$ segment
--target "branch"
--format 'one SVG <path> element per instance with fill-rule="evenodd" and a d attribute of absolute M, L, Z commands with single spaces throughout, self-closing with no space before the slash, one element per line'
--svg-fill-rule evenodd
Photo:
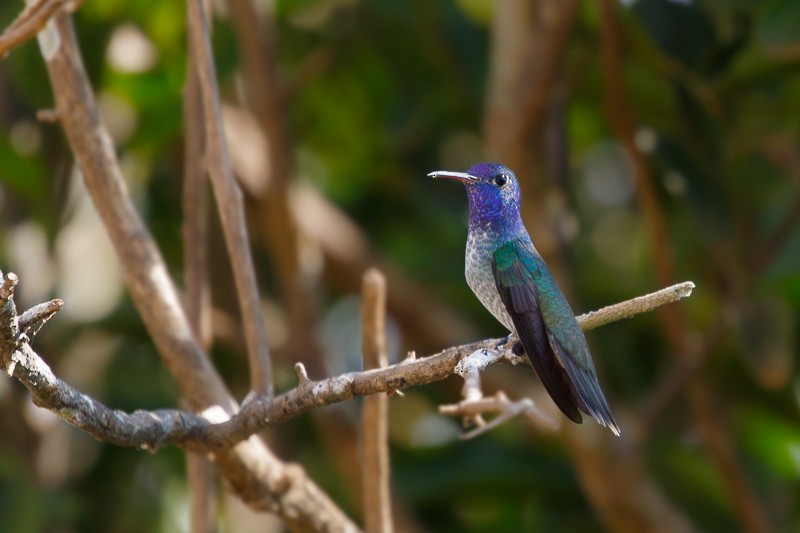
<path fill-rule="evenodd" d="M 388 397 L 385 393 L 366 397 L 363 404 L 361 429 L 363 458 L 361 466 L 364 522 L 366 533 L 389 533 L 393 532 L 389 476 L 390 467 L 388 443 Z M 379 271 L 372 269 L 365 273 L 363 281 L 362 308 L 362 349 L 365 369 L 382 368 L 388 364 L 385 333 L 386 279 Z"/>
<path fill-rule="evenodd" d="M 184 151 L 184 178 L 182 199 L 183 211 L 183 220 L 182 229 L 185 289 L 184 306 L 190 324 L 204 349 L 208 349 L 212 341 L 211 323 L 210 288 L 208 284 L 208 189 L 203 161 L 205 152 L 204 115 L 201 103 L 200 89 L 194 50 L 189 45 L 187 65 L 187 80 L 184 89 L 183 110 L 185 144 Z"/>
<path fill-rule="evenodd" d="M 484 397 L 481 385 L 480 372 L 489 365 L 506 360 L 515 365 L 529 360 L 499 349 L 480 349 L 459 361 L 454 371 L 463 377 L 464 383 L 462 390 L 463 400 L 457 404 L 439 406 L 439 412 L 446 415 L 464 417 L 464 423 L 476 426 L 473 430 L 461 435 L 461 439 L 471 439 L 486 432 L 519 415 L 525 415 L 533 421 L 538 422 L 555 429 L 556 421 L 537 408 L 532 399 L 524 398 L 518 401 L 511 401 L 503 391 L 499 391 L 492 397 Z M 483 414 L 493 413 L 498 415 L 488 423 L 483 418 Z M 508 346 L 515 344 L 507 341 Z"/>
<path fill-rule="evenodd" d="M 386 367 L 345 374 L 317 381 L 309 379 L 302 364 L 295 365 L 299 380 L 297 387 L 275 397 L 258 396 L 231 417 L 218 407 L 213 407 L 198 415 L 175 409 L 152 411 L 139 411 L 129 414 L 111 409 L 81 393 L 57 378 L 15 329 L 16 313 L 0 315 L 0 361 L 8 373 L 13 375 L 30 391 L 35 404 L 49 410 L 67 422 L 87 432 L 99 440 L 123 446 L 133 446 L 153 451 L 166 445 L 175 445 L 187 450 L 201 452 L 225 450 L 267 427 L 287 421 L 313 409 L 349 400 L 354 397 L 393 392 L 410 387 L 441 381 L 452 374 L 461 360 L 479 350 L 495 350 L 501 339 L 489 339 L 449 348 L 431 356 L 419 359 L 411 355 L 400 363 Z M 503 357 L 514 361 L 515 355 L 504 349 Z M 12 281 L 4 281 L 0 291 L 0 298 L 6 285 L 13 287 Z M 225 456 L 226 452 L 215 456 L 219 463 Z M 609 311 L 599 310 L 597 314 L 604 317 Z M 641 309 L 648 309 L 649 304 L 642 304 Z"/>
<path fill-rule="evenodd" d="M 54 15 L 63 7 L 69 12 L 73 12 L 79 7 L 83 0 L 26 0 L 26 7 L 0 36 L 0 59 L 6 57 L 11 50 L 23 44 L 32 38 L 45 27 Z"/>
<path fill-rule="evenodd" d="M 663 284 L 673 282 L 676 270 L 674 252 L 669 245 L 667 223 L 659 202 L 654 179 L 645 156 L 635 145 L 636 119 L 623 82 L 623 66 L 621 33 L 616 13 L 617 6 L 610 0 L 601 0 L 601 46 L 604 74 L 604 101 L 608 117 L 615 134 L 631 158 L 637 194 L 640 203 L 653 252 L 657 279 Z M 749 484 L 742 467 L 738 462 L 732 440 L 721 420 L 717 407 L 713 405 L 710 386 L 700 375 L 694 375 L 688 384 L 687 393 L 695 427 L 700 434 L 723 480 L 734 508 L 746 530 L 757 532 L 770 530 L 769 522 L 754 490 Z M 680 309 L 665 308 L 659 314 L 672 352 L 686 362 L 689 355 L 685 318 Z"/>
<path fill-rule="evenodd" d="M 223 130 L 215 70 L 208 35 L 208 24 L 201 0 L 187 0 L 190 38 L 191 47 L 195 54 L 206 127 L 206 161 L 214 190 L 222 223 L 223 231 L 229 254 L 239 303 L 242 314 L 251 372 L 251 392 L 272 395 L 273 389 L 271 361 L 265 325 L 244 216 L 242 193 L 232 175 L 231 165 Z"/>
<path fill-rule="evenodd" d="M 274 270 L 280 297 L 286 309 L 289 337 L 286 345 L 306 355 L 306 361 L 313 374 L 322 374 L 325 370 L 324 356 L 314 335 L 308 335 L 309 331 L 316 329 L 319 315 L 313 291 L 315 280 L 301 259 L 301 237 L 298 218 L 292 211 L 290 186 L 292 181 L 294 148 L 287 122 L 285 94 L 280 79 L 274 51 L 271 20 L 258 8 L 253 0 L 229 0 L 231 19 L 242 57 L 242 69 L 247 105 L 252 111 L 268 147 L 268 165 L 256 178 L 262 186 L 254 195 L 257 200 L 256 212 Z"/>
<path fill-rule="evenodd" d="M 641 313 L 651 311 L 666 304 L 671 303 L 690 296 L 695 286 L 694 282 L 686 281 L 668 287 L 655 292 L 603 308 L 597 311 L 586 313 L 576 318 L 583 330 L 590 330 L 604 325 L 634 316 Z"/>
<path fill-rule="evenodd" d="M 211 319 L 211 298 L 208 280 L 208 187 L 205 170 L 205 144 L 204 119 L 197 68 L 196 53 L 188 43 L 186 73 L 186 83 L 183 96 L 184 150 L 184 176 L 182 200 L 183 214 L 182 234 L 183 238 L 184 280 L 184 308 L 191 327 L 204 350 L 209 350 L 212 342 Z M 214 533 L 216 529 L 217 492 L 215 482 L 215 467 L 206 454 L 185 453 L 187 482 L 190 492 L 190 525 L 192 533 Z"/>
<path fill-rule="evenodd" d="M 461 435 L 462 440 L 472 439 L 497 427 L 514 417 L 524 415 L 534 422 L 541 423 L 553 428 L 557 426 L 556 422 L 536 407 L 532 399 L 526 398 L 516 401 L 511 401 L 503 391 L 497 391 L 493 397 L 482 397 L 463 401 L 453 405 L 442 405 L 439 409 L 440 413 L 451 416 L 460 416 L 480 420 L 472 430 Z M 481 416 L 489 413 L 498 415 L 489 422 L 484 422 Z"/>
<path fill-rule="evenodd" d="M 190 515 L 191 533 L 216 533 L 216 495 L 214 479 L 215 470 L 212 463 L 206 456 L 192 453 L 186 453 L 186 469 L 191 498 L 190 503 Z"/>
<path fill-rule="evenodd" d="M 69 17 L 60 12 L 54 19 L 54 27 L 47 30 L 57 45 L 43 50 L 56 102 L 57 113 L 97 210 L 115 248 L 133 301 L 164 362 L 176 380 L 184 397 L 193 410 L 217 405 L 226 413 L 234 413 L 236 406 L 220 377 L 199 345 L 180 305 L 177 291 L 168 273 L 161 254 L 130 200 L 109 132 L 100 119 L 94 94 L 89 84 Z M 214 459 L 227 482 L 250 506 L 278 513 L 291 529 L 333 528 L 342 529 L 354 526 L 336 505 L 297 467 L 284 464 L 256 437 L 214 455 Z M 53 405 L 65 405 L 63 410 L 44 402 L 45 385 L 34 372 L 43 367 L 46 371 L 43 375 L 51 374 L 46 364 L 35 365 L 34 353 L 23 344 L 25 366 L 14 373 L 35 395 L 41 394 L 38 401 L 63 418 L 78 417 L 74 422 L 94 428 L 94 435 L 102 440 L 107 432 L 126 445 L 149 445 L 139 434 L 140 426 L 124 426 L 130 415 L 105 409 L 102 418 L 95 408 L 102 406 L 59 382 L 53 382 Z M 160 433 L 153 429 L 151 445 L 156 444 L 163 433 L 171 430 L 170 418 L 147 414 L 138 418 L 146 429 L 165 421 Z M 2 353 L 4 363 L 12 354 Z"/>

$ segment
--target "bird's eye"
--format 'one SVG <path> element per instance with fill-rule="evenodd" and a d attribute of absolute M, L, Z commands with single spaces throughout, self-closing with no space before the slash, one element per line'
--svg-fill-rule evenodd
<path fill-rule="evenodd" d="M 507 183 L 508 179 L 507 175 L 501 174 L 494 177 L 494 182 L 498 187 L 502 187 L 503 186 Z"/>

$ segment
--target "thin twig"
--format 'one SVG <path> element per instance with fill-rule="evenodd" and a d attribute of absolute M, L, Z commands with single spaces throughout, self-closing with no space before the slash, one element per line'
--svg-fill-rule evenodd
<path fill-rule="evenodd" d="M 222 124 L 215 70 L 209 39 L 208 23 L 201 0 L 187 0 L 190 40 L 196 58 L 206 127 L 206 148 L 207 164 L 215 195 L 229 254 L 247 342 L 251 376 L 251 392 L 271 395 L 273 390 L 271 360 L 264 320 L 245 221 L 242 193 L 233 176 Z"/>
<path fill-rule="evenodd" d="M 19 324 L 20 332 L 28 337 L 28 339 L 32 339 L 45 323 L 64 307 L 64 302 L 58 298 L 53 300 L 37 305 L 29 309 L 19 316 Z"/>
<path fill-rule="evenodd" d="M 205 143 L 203 109 L 201 103 L 199 82 L 193 48 L 189 45 L 187 65 L 187 79 L 184 91 L 184 133 L 185 141 L 183 199 L 183 224 L 182 228 L 184 260 L 185 298 L 185 308 L 188 320 L 192 328 L 204 349 L 209 350 L 212 335 L 210 325 L 211 302 L 208 281 L 208 221 L 207 184 L 204 163 Z"/>
<path fill-rule="evenodd" d="M 83 0 L 27 0 L 27 5 L 17 17 L 0 36 L 0 59 L 4 58 L 10 51 L 31 39 L 46 26 L 49 21 L 62 7 L 66 6 L 68 12 L 73 12 L 79 7 Z"/>
<path fill-rule="evenodd" d="M 317 327 L 318 311 L 313 293 L 314 283 L 301 261 L 300 235 L 297 218 L 291 208 L 290 187 L 292 181 L 294 148 L 289 133 L 286 115 L 286 103 L 272 44 L 272 22 L 256 6 L 254 0 L 229 0 L 231 17 L 243 62 L 243 75 L 247 105 L 252 111 L 269 147 L 268 167 L 258 179 L 264 184 L 263 193 L 257 196 L 256 212 L 261 222 L 259 228 L 263 232 L 278 283 L 281 299 L 286 310 L 289 328 L 289 338 L 286 344 L 296 351 L 306 354 L 306 362 L 312 375 L 319 375 L 325 372 L 324 356 L 315 336 L 308 333 Z M 355 273 L 360 276 L 362 268 Z"/>
<path fill-rule="evenodd" d="M 492 397 L 484 397 L 481 382 L 480 373 L 488 366 L 504 360 L 516 365 L 521 361 L 529 361 L 529 359 L 517 356 L 507 350 L 482 348 L 461 359 L 455 367 L 455 372 L 464 379 L 461 393 L 463 400 L 456 404 L 442 405 L 438 408 L 440 413 L 451 416 L 462 416 L 465 426 L 476 426 L 473 430 L 461 435 L 461 439 L 471 439 L 486 432 L 519 415 L 526 415 L 531 419 L 552 428 L 556 428 L 556 422 L 536 407 L 532 399 L 526 398 L 512 402 L 503 391 L 499 391 Z M 482 416 L 489 413 L 498 415 L 487 423 Z M 512 347 L 514 343 L 509 340 L 505 343 Z"/>
<path fill-rule="evenodd" d="M 361 466 L 364 524 L 367 533 L 392 533 L 393 527 L 390 488 L 390 468 L 388 442 L 388 396 L 384 394 L 377 394 L 366 397 L 363 404 L 361 428 L 363 459 Z M 362 348 L 365 370 L 384 368 L 388 365 L 385 331 L 386 280 L 378 270 L 372 269 L 364 273 L 361 314 L 362 320 Z"/>
<path fill-rule="evenodd" d="M 577 318 L 583 330 L 589 330 L 645 312 L 653 310 L 666 304 L 678 301 L 691 295 L 696 285 L 692 282 L 688 281 L 673 285 L 655 292 L 603 308 L 599 310 L 581 315 Z"/>
<path fill-rule="evenodd" d="M 216 529 L 216 493 L 214 481 L 214 472 L 213 463 L 204 455 L 188 452 L 186 456 L 187 480 L 191 492 L 190 513 L 191 533 L 214 533 Z"/>
<path fill-rule="evenodd" d="M 556 422 L 536 407 L 534 402 L 529 398 L 523 398 L 517 401 L 511 401 L 503 391 L 499 391 L 490 397 L 483 397 L 471 400 L 465 400 L 453 405 L 443 405 L 439 407 L 439 412 L 446 415 L 468 417 L 473 419 L 482 420 L 482 415 L 489 414 L 497 414 L 494 418 L 487 422 L 476 424 L 475 428 L 459 436 L 463 440 L 468 440 L 483 434 L 517 416 L 526 416 L 533 422 L 543 424 L 552 428 L 556 427 Z"/>
<path fill-rule="evenodd" d="M 189 44 L 187 54 L 186 79 L 183 101 L 184 145 L 184 177 L 182 202 L 183 210 L 183 222 L 182 226 L 185 288 L 184 295 L 184 307 L 191 327 L 204 350 L 208 351 L 211 347 L 212 337 L 210 320 L 211 308 L 210 288 L 208 282 L 208 188 L 204 163 L 205 145 L 204 118 L 194 49 Z M 190 525 L 192 533 L 214 533 L 216 529 L 216 486 L 214 482 L 215 468 L 208 455 L 187 452 L 186 459 L 187 482 L 190 492 Z"/>

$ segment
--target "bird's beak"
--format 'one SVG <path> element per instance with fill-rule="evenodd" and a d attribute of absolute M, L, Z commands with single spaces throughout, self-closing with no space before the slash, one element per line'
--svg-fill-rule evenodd
<path fill-rule="evenodd" d="M 467 183 L 480 180 L 477 177 L 470 174 L 461 172 L 443 171 L 436 171 L 428 174 L 429 177 L 436 178 L 444 178 L 451 179 Z"/>

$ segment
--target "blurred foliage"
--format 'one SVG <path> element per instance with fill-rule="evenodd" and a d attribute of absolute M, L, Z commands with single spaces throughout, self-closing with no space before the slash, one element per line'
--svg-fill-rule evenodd
<path fill-rule="evenodd" d="M 692 332 L 699 340 L 721 315 L 730 326 L 701 369 L 717 389 L 719 414 L 728 424 L 746 473 L 775 527 L 787 531 L 800 529 L 800 382 L 797 371 L 800 294 L 800 234 L 795 225 L 774 250 L 771 240 L 800 196 L 800 7 L 796 0 L 630 0 L 620 5 L 624 39 L 626 85 L 640 125 L 637 141 L 650 158 L 681 278 L 695 280 L 699 289 L 685 305 Z M 311 184 L 352 217 L 379 251 L 436 296 L 466 315 L 476 338 L 503 333 L 468 290 L 462 278 L 465 200 L 460 188 L 428 181 L 424 174 L 438 168 L 462 168 L 481 159 L 480 132 L 487 80 L 491 0 L 279 0 L 272 5 L 279 72 L 291 90 L 289 117 L 299 181 Z M 36 348 L 65 379 L 116 408 L 128 410 L 177 405 L 177 392 L 125 293 L 103 234 L 86 203 L 59 126 L 35 122 L 36 111 L 52 105 L 51 89 L 34 41 L 0 61 L 0 267 L 21 276 L 20 308 L 58 295 L 68 308 L 37 337 Z M 413 402 L 392 398 L 393 488 L 414 521 L 425 530 L 589 531 L 602 529 L 558 440 L 517 420 L 476 441 L 458 442 L 456 424 L 437 415 L 435 405 L 458 397 L 457 382 L 419 389 Z M 181 452 L 171 448 L 155 455 L 103 445 L 35 410 L 18 384 L 0 377 L 0 531 L 180 531 L 186 528 L 187 489 Z M 181 278 L 182 91 L 185 75 L 185 13 L 181 2 L 91 0 L 83 3 L 74 18 L 86 65 L 115 140 L 131 192 L 179 282 Z M 599 16 L 594 2 L 582 2 L 563 69 L 569 92 L 563 119 L 569 141 L 568 232 L 565 247 L 578 311 L 596 308 L 656 289 L 647 236 L 632 189 L 629 165 L 612 135 L 600 102 L 604 76 L 599 59 Z M 645 447 L 648 465 L 665 491 L 703 531 L 732 531 L 737 522 L 721 480 L 677 397 L 661 414 Z M 614 410 L 635 417 L 676 365 L 654 315 L 646 315 L 592 332 L 589 339 Z M 357 506 L 316 425 L 305 416 L 268 433 L 281 457 L 302 462 L 312 476 L 353 515 Z M 214 46 L 223 97 L 234 104 L 242 93 L 237 44 L 228 16 L 220 8 L 215 17 Z M 246 393 L 247 371 L 241 348 L 221 341 L 214 349 L 214 359 L 239 398 Z M 291 354 L 278 363 L 278 387 L 292 387 L 291 363 L 302 354 Z M 15 17 L 23 2 L 3 2 L 0 13 L 3 28 Z M 271 331 L 281 327 L 280 304 L 267 294 Z M 326 289 L 321 298 L 323 315 L 347 295 Z M 264 288 L 274 287 L 264 250 L 257 250 Z M 322 68 L 295 80 L 308 59 L 327 56 Z M 68 294 L 87 296 L 85 306 L 74 305 Z M 412 350 L 416 339 L 404 337 L 397 344 Z M 325 347 L 337 359 L 337 344 Z"/>

